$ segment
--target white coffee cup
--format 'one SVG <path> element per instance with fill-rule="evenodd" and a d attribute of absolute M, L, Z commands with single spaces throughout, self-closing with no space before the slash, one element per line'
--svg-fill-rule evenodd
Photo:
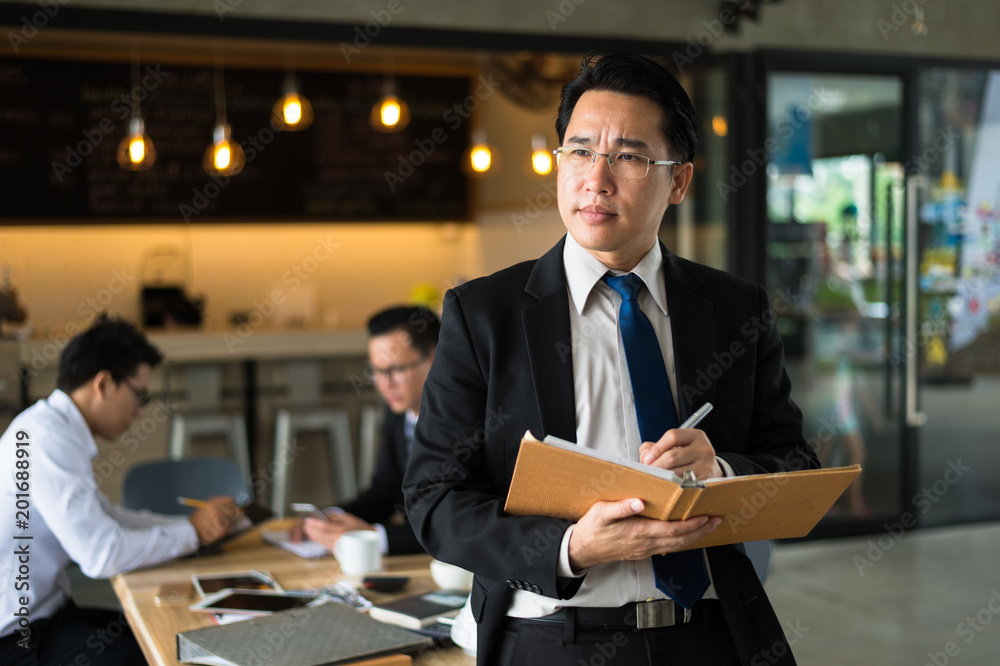
<path fill-rule="evenodd" d="M 471 590 L 473 579 L 472 573 L 454 565 L 433 559 L 430 564 L 431 577 L 440 589 Z"/>
<path fill-rule="evenodd" d="M 380 538 L 378 532 L 371 530 L 360 530 L 346 532 L 340 536 L 334 545 L 333 552 L 340 566 L 341 572 L 347 576 L 357 576 L 380 571 L 382 567 L 382 560 Z"/>

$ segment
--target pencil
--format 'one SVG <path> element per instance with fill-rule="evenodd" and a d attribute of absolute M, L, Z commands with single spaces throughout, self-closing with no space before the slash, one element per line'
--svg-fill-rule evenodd
<path fill-rule="evenodd" d="M 209 505 L 204 501 L 185 497 L 181 496 L 178 496 L 177 499 L 178 504 L 198 508 L 203 508 Z"/>

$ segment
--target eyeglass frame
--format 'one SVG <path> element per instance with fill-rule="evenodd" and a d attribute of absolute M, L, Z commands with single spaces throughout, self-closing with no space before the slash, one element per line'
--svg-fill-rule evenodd
<path fill-rule="evenodd" d="M 140 408 L 147 406 L 151 400 L 151 398 L 148 389 L 140 389 L 133 384 L 127 377 L 122 380 L 133 393 Z"/>
<path fill-rule="evenodd" d="M 636 180 L 644 178 L 649 174 L 649 166 L 675 166 L 685 164 L 681 161 L 665 160 L 655 160 L 643 154 L 626 151 L 622 151 L 607 153 L 601 153 L 589 148 L 579 147 L 571 147 L 570 150 L 588 152 L 592 154 L 592 159 L 591 168 L 595 164 L 597 156 L 605 157 L 608 165 L 609 171 L 613 175 L 624 178 L 629 179 L 630 177 L 614 173 L 612 156 L 629 155 L 644 158 L 647 162 L 647 166 L 646 171 L 643 176 L 631 178 Z M 562 146 L 551 151 L 556 158 L 558 166 L 562 152 L 568 147 Z"/>
<path fill-rule="evenodd" d="M 369 362 L 369 368 L 373 384 L 378 381 L 380 377 L 386 378 L 384 379 L 392 384 L 397 378 L 402 379 L 406 377 L 410 371 L 429 359 L 429 355 L 422 355 L 419 359 L 407 364 L 389 366 L 385 368 L 377 368 Z"/>

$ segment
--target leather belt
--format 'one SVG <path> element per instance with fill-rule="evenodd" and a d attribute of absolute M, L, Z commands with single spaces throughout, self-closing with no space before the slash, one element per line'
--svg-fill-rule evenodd
<path fill-rule="evenodd" d="M 573 615 L 576 625 L 625 627 L 642 629 L 667 627 L 699 620 L 704 616 L 706 603 L 711 603 L 715 600 L 702 600 L 695 604 L 692 610 L 687 610 L 670 599 L 641 602 L 632 602 L 619 607 L 580 607 L 564 608 L 550 615 L 536 618 L 525 618 L 521 621 L 564 623 Z"/>

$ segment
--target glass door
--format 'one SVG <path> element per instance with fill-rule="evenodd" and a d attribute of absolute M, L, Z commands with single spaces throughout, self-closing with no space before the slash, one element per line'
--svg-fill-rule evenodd
<path fill-rule="evenodd" d="M 910 425 L 919 429 L 919 476 L 913 503 L 928 525 L 997 518 L 1000 512 L 1000 456 L 995 451 L 1000 439 L 1000 160 L 996 157 L 1000 141 L 1000 69 L 944 67 L 922 68 L 919 78 L 919 149 L 907 171 L 915 174 L 910 181 L 909 243 L 913 252 L 911 288 L 913 320 L 909 324 L 907 360 L 912 359 L 911 403 L 907 415 Z"/>
<path fill-rule="evenodd" d="M 790 71 L 771 71 L 766 74 L 767 92 L 766 242 L 765 283 L 776 302 L 784 303 L 779 321 L 794 398 L 803 410 L 805 434 L 825 466 L 861 464 L 865 470 L 824 519 L 824 524 L 884 520 L 900 513 L 903 428 L 901 416 L 903 368 L 898 361 L 902 327 L 903 231 L 905 190 L 903 157 L 904 85 L 901 76 Z"/>

